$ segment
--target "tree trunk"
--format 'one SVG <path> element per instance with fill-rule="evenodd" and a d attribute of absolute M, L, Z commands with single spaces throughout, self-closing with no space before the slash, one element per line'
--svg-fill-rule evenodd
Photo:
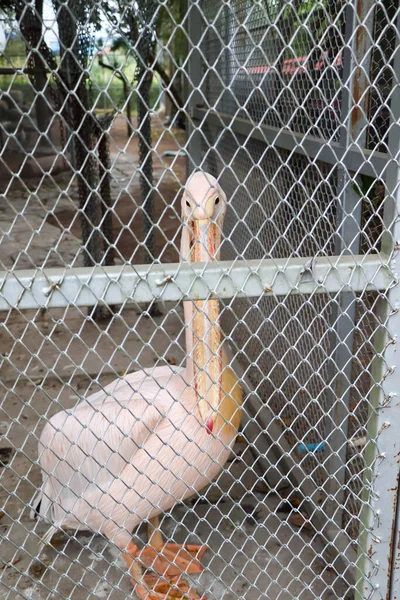
<path fill-rule="evenodd" d="M 115 68 L 111 65 L 104 63 L 99 57 L 98 63 L 102 68 L 110 70 L 114 73 L 114 75 L 122 81 L 123 87 L 123 91 L 124 97 L 127 102 L 127 134 L 128 140 L 133 135 L 134 131 L 132 123 L 131 110 L 130 100 L 129 93 L 129 84 L 125 76 L 122 72 Z"/>
<path fill-rule="evenodd" d="M 170 97 L 171 101 L 176 108 L 177 111 L 183 108 L 184 104 L 181 96 L 175 85 L 171 81 L 171 79 L 165 70 L 162 66 L 158 61 L 154 63 L 154 56 L 152 56 L 151 59 L 154 65 L 154 69 L 160 76 L 164 83 L 166 87 L 166 92 Z"/>
<path fill-rule="evenodd" d="M 108 266 L 114 265 L 114 259 L 115 251 L 113 247 L 114 243 L 113 224 L 113 216 L 111 194 L 110 167 L 110 160 L 108 134 L 104 131 L 100 134 L 99 147 L 99 167 L 100 189 L 102 217 L 102 223 L 101 227 L 106 243 L 106 250 L 104 260 L 104 264 Z"/>
<path fill-rule="evenodd" d="M 72 10 L 73 6 L 68 8 L 65 3 L 60 1 L 56 3 L 61 52 L 60 57 L 60 70 L 62 79 L 66 87 L 66 105 L 65 118 L 69 125 L 72 134 L 75 157 L 75 167 L 78 179 L 79 204 L 81 212 L 82 242 L 84 247 L 84 266 L 91 266 L 101 263 L 103 252 L 103 245 L 99 229 L 101 218 L 100 201 L 96 190 L 98 181 L 98 169 L 91 153 L 95 146 L 95 131 L 93 119 L 89 109 L 89 96 L 86 82 L 85 71 L 81 61 L 79 50 L 77 19 Z"/>
<path fill-rule="evenodd" d="M 50 121 L 50 109 L 43 95 L 46 88 L 47 80 L 46 70 L 47 72 L 46 56 L 49 51 L 42 39 L 43 21 L 43 0 L 35 0 L 35 8 L 26 6 L 24 2 L 19 2 L 16 6 L 16 16 L 20 26 L 20 30 L 25 42 L 30 64 L 29 78 L 36 92 L 33 107 L 35 108 L 38 131 L 42 133 L 47 131 Z M 47 142 L 46 138 L 42 138 L 40 143 Z"/>
<path fill-rule="evenodd" d="M 123 89 L 124 97 L 126 101 L 127 123 L 127 135 L 128 139 L 130 139 L 134 133 L 134 129 L 132 123 L 131 109 L 130 100 L 129 88 L 128 83 L 125 76 L 122 76 L 121 78 L 123 85 Z"/>
<path fill-rule="evenodd" d="M 139 78 L 138 93 L 138 121 L 137 128 L 139 136 L 139 153 L 140 175 L 140 181 L 143 212 L 143 233 L 145 248 L 144 257 L 144 263 L 151 264 L 154 260 L 154 234 L 153 177 L 152 143 L 151 130 L 151 119 L 149 107 L 150 101 L 150 89 L 152 81 L 152 73 L 148 70 L 142 70 Z"/>

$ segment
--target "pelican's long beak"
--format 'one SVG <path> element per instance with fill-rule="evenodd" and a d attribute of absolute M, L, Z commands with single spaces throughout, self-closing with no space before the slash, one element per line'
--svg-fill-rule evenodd
<path fill-rule="evenodd" d="M 219 256 L 219 248 L 221 240 L 221 233 L 217 224 L 207 219 L 197 219 L 193 221 L 193 231 L 195 243 L 193 249 L 194 255 L 192 259 L 193 262 L 206 262 L 218 260 Z"/>
<path fill-rule="evenodd" d="M 222 370 L 220 317 L 220 308 L 218 299 L 194 302 L 193 333 L 193 362 L 196 391 L 199 397 L 198 407 L 202 421 L 206 427 L 206 431 L 211 434 L 213 430 L 218 408 L 222 398 L 221 382 Z M 195 219 L 192 221 L 193 227 L 193 239 L 192 254 L 191 261 L 196 262 L 208 262 L 218 260 L 221 237 L 220 227 L 209 219 Z"/>

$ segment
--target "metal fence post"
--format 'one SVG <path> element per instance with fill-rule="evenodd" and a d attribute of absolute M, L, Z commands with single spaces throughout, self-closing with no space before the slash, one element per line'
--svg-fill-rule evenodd
<path fill-rule="evenodd" d="M 400 288 L 399 284 L 400 266 L 400 105 L 400 48 L 398 44 L 400 20 L 399 14 L 397 20 L 397 44 L 393 59 L 393 93 L 391 97 L 391 124 L 389 132 L 389 151 L 391 160 L 387 167 L 386 180 L 386 194 L 384 206 L 384 220 L 385 230 L 382 241 L 382 252 L 391 258 L 391 267 L 397 280 L 380 299 L 380 328 L 375 335 L 375 346 L 376 354 L 372 370 L 372 391 L 370 395 L 370 412 L 368 422 L 368 441 L 365 450 L 366 467 L 364 471 L 360 535 L 359 539 L 358 566 L 361 575 L 355 596 L 356 600 L 372 600 L 389 597 L 394 600 L 399 593 L 398 586 L 399 574 L 392 569 L 399 568 L 398 549 L 393 542 L 398 539 L 398 492 L 399 488 L 400 420 L 399 392 L 400 386 L 399 336 L 400 328 Z"/>
<path fill-rule="evenodd" d="M 393 548 L 393 553 L 392 568 L 390 592 L 390 596 L 389 600 L 400 600 L 400 477 L 398 480 L 397 496 L 396 519 L 394 527 Z"/>
<path fill-rule="evenodd" d="M 341 528 L 345 494 L 346 460 L 348 437 L 348 422 L 350 414 L 350 406 L 356 312 L 356 294 L 352 292 L 343 292 L 333 306 L 331 317 L 333 332 L 331 336 L 331 354 L 329 382 L 330 409 L 326 427 L 326 438 L 329 448 L 330 455 L 327 461 L 327 471 L 331 476 L 328 485 L 329 501 L 329 514 Z M 356 0 L 347 5 L 345 15 L 345 46 L 342 53 L 343 68 L 340 142 L 345 154 L 354 142 L 362 148 L 366 147 L 368 116 L 368 95 L 370 67 L 370 49 L 372 44 L 374 0 L 370 0 L 361 3 Z M 337 204 L 337 239 L 335 251 L 336 255 L 360 253 L 362 198 L 357 190 L 358 176 L 339 163 L 337 170 L 338 199 Z"/>

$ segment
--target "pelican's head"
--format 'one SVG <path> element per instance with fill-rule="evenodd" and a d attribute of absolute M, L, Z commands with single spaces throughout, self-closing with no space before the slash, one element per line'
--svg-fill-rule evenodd
<path fill-rule="evenodd" d="M 225 194 L 215 177 L 202 171 L 197 171 L 190 176 L 186 184 L 182 198 L 182 213 L 187 241 L 186 247 L 182 243 L 183 258 L 195 262 L 205 262 L 218 260 L 224 215 L 226 211 L 227 199 Z M 191 257 L 187 256 L 191 250 Z"/>

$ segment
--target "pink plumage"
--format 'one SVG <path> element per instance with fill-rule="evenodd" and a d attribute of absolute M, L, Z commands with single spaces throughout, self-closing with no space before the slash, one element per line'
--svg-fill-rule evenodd
<path fill-rule="evenodd" d="M 135 527 L 145 520 L 152 519 L 210 483 L 222 468 L 230 453 L 240 419 L 239 410 L 241 398 L 237 381 L 229 369 L 224 369 L 219 322 L 219 305 L 217 299 L 196 303 L 184 302 L 187 353 L 186 368 L 162 367 L 127 375 L 87 398 L 72 409 L 58 413 L 45 425 L 39 442 L 39 459 L 43 475 L 43 484 L 36 501 L 40 515 L 52 524 L 45 541 L 59 528 L 88 529 L 103 534 L 125 551 L 124 557 L 131 572 L 135 571 L 136 583 L 141 577 L 136 561 L 129 567 L 136 551 L 132 549 L 131 535 Z M 226 206 L 226 196 L 212 175 L 196 172 L 188 182 L 182 199 L 183 229 L 181 248 L 182 260 L 218 260 L 222 224 Z M 181 565 L 186 564 L 187 550 L 177 555 Z M 135 589 L 142 599 L 148 596 L 142 585 Z M 200 565 L 194 561 L 188 572 L 199 572 Z M 158 546 L 152 546 L 159 552 L 163 542 L 158 541 Z M 188 588 L 181 582 L 181 592 Z"/>
<path fill-rule="evenodd" d="M 185 380 L 185 369 L 179 369 L 173 375 L 170 367 L 161 367 L 149 372 L 133 373 L 108 385 L 103 391 L 90 396 L 71 410 L 59 413 L 46 424 L 40 439 L 39 457 L 44 474 L 40 514 L 59 528 L 79 528 L 101 532 L 123 549 L 129 544 L 133 530 L 140 522 L 165 511 L 206 485 L 214 478 L 226 461 L 230 451 L 223 441 L 209 435 L 197 416 L 196 401 L 191 383 Z"/>

